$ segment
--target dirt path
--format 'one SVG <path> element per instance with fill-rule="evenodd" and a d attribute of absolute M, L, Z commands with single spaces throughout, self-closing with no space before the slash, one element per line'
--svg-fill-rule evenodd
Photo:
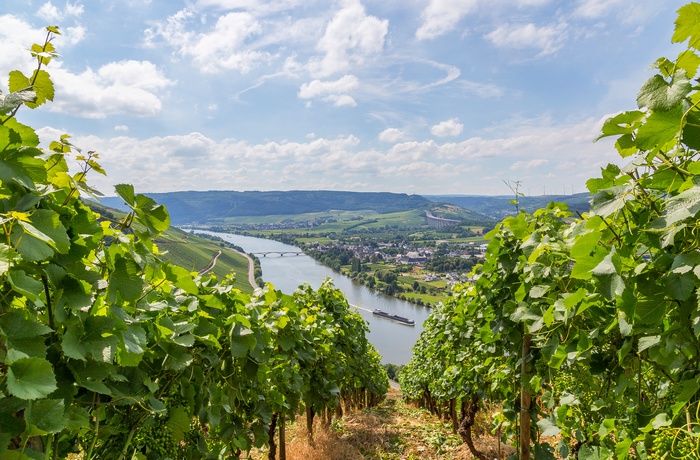
<path fill-rule="evenodd" d="M 315 446 L 310 446 L 307 441 L 304 416 L 298 417 L 296 423 L 288 425 L 287 460 L 323 459 L 328 460 L 358 460 L 363 459 L 400 460 L 437 459 L 468 460 L 474 459 L 467 447 L 458 435 L 453 434 L 451 424 L 443 421 L 424 410 L 418 409 L 407 404 L 401 399 L 397 390 L 391 389 L 387 399 L 376 408 L 348 414 L 343 418 L 334 422 L 331 428 L 323 428 L 320 424 L 316 424 L 314 429 Z M 250 458 L 257 460 L 265 460 L 268 456 L 266 452 L 254 452 Z M 495 439 L 478 437 L 476 443 L 493 445 Z"/>
<path fill-rule="evenodd" d="M 245 257 L 248 261 L 248 278 L 250 285 L 254 288 L 252 289 L 257 289 L 261 287 L 257 285 L 257 284 L 255 280 L 254 271 L 254 260 L 246 253 L 237 251 L 237 252 Z"/>
<path fill-rule="evenodd" d="M 200 275 L 208 272 L 212 270 L 216 265 L 217 260 L 220 255 L 222 254 L 222 250 L 218 250 L 218 251 L 213 257 L 209 264 L 203 269 L 198 272 Z"/>

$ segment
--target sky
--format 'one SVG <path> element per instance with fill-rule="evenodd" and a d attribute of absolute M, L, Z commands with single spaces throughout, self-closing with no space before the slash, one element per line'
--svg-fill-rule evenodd
<path fill-rule="evenodd" d="M 88 182 L 109 197 L 115 184 L 131 183 L 139 193 L 187 190 L 321 190 L 380 191 L 427 195 L 508 195 L 516 182 L 524 195 L 585 193 L 585 182 L 609 163 L 623 164 L 609 139 L 594 142 L 605 119 L 622 111 L 636 109 L 636 92 L 653 73 L 650 67 L 658 57 L 675 58 L 685 46 L 670 43 L 677 11 L 686 1 L 662 0 L 311 0 L 3 0 L 0 9 L 0 90 L 7 92 L 7 74 L 16 68 L 29 75 L 35 66 L 27 50 L 34 41 L 43 43 L 46 25 L 57 25 L 63 33 L 53 41 L 60 56 L 47 67 L 57 90 L 54 101 L 35 110 L 21 108 L 17 119 L 36 128 L 44 146 L 65 132 L 80 149 L 97 151 L 107 177 L 92 172 Z"/>

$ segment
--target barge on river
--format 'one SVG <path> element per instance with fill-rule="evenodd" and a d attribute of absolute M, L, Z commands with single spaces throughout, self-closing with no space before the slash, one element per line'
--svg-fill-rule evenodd
<path fill-rule="evenodd" d="M 415 321 L 398 315 L 389 313 L 378 309 L 375 309 L 371 312 L 375 315 L 387 318 L 409 326 L 415 326 Z"/>

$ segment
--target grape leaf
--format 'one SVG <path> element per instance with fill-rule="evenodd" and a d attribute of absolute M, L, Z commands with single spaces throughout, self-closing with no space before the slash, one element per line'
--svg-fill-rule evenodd
<path fill-rule="evenodd" d="M 55 390 L 57 389 L 56 380 L 51 363 L 42 358 L 30 357 L 18 360 L 9 365 L 6 377 L 7 389 L 13 395 L 26 400 L 33 400 L 46 397 Z"/>
<path fill-rule="evenodd" d="M 637 101 L 640 108 L 647 107 L 654 111 L 667 111 L 677 106 L 688 94 L 692 88 L 690 81 L 686 75 L 685 70 L 679 69 L 675 73 L 669 83 L 660 75 L 654 75 L 646 81 L 640 90 L 637 97 Z"/>

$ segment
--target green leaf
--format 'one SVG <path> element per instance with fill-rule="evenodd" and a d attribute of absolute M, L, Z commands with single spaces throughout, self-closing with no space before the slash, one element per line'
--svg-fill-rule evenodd
<path fill-rule="evenodd" d="M 189 416 L 185 407 L 178 407 L 170 410 L 170 416 L 165 424 L 171 431 L 173 435 L 174 441 L 178 443 L 185 439 L 185 434 L 190 431 L 191 417 Z"/>
<path fill-rule="evenodd" d="M 652 327 L 656 327 L 660 325 L 666 315 L 667 307 L 666 303 L 663 302 L 663 298 L 653 297 L 651 298 L 644 298 L 639 300 L 635 308 L 635 324 Z"/>
<path fill-rule="evenodd" d="M 653 346 L 658 345 L 661 341 L 661 335 L 656 335 L 654 336 L 648 336 L 640 338 L 638 344 L 638 352 L 642 353 L 641 352 Z"/>
<path fill-rule="evenodd" d="M 12 111 L 23 103 L 28 103 L 35 102 L 37 98 L 35 91 L 29 89 L 25 89 L 5 95 L 0 95 L 0 115 L 4 115 Z"/>
<path fill-rule="evenodd" d="M 615 430 L 615 420 L 613 419 L 604 419 L 602 423 L 600 424 L 598 433 L 599 433 L 601 439 L 605 438 L 607 435 Z"/>
<path fill-rule="evenodd" d="M 54 86 L 48 73 L 44 70 L 39 69 L 34 71 L 32 78 L 33 83 L 32 88 L 36 93 L 37 97 L 36 102 L 32 102 L 25 104 L 30 108 L 35 108 L 43 104 L 48 101 L 53 101 L 54 97 Z"/>
<path fill-rule="evenodd" d="M 700 40 L 700 5 L 696 3 L 690 3 L 678 9 L 678 16 L 675 22 L 675 29 L 672 38 L 672 42 L 677 43 L 681 43 L 690 38 L 689 47 L 697 48 L 698 41 Z"/>
<path fill-rule="evenodd" d="M 571 249 L 570 254 L 575 263 L 572 269 L 571 276 L 576 279 L 590 279 L 593 275 L 593 271 L 603 260 L 606 256 L 607 252 L 603 247 L 598 244 L 601 238 L 602 234 L 596 231 L 585 234 L 578 238 Z"/>
<path fill-rule="evenodd" d="M 540 431 L 541 436 L 547 437 L 556 436 L 562 431 L 557 425 L 553 415 L 549 417 L 541 419 L 537 421 L 537 425 Z"/>
<path fill-rule="evenodd" d="M 591 445 L 589 444 L 585 444 L 580 447 L 578 454 L 578 460 L 606 460 L 611 458 L 611 454 L 609 450 L 604 447 Z"/>
<path fill-rule="evenodd" d="M 669 419 L 668 414 L 664 413 L 660 413 L 652 420 L 651 425 L 654 430 L 658 429 L 662 427 L 670 426 L 672 424 L 672 420 Z"/>
<path fill-rule="evenodd" d="M 593 275 L 597 277 L 599 280 L 601 292 L 610 300 L 615 299 L 615 297 L 621 295 L 624 290 L 625 286 L 624 280 L 619 276 L 617 267 L 619 258 L 614 249 L 592 270 Z"/>
<path fill-rule="evenodd" d="M 618 459 L 626 459 L 629 455 L 629 451 L 632 444 L 633 440 L 632 438 L 627 438 L 618 442 L 615 447 L 616 457 Z"/>
<path fill-rule="evenodd" d="M 51 364 L 46 359 L 34 357 L 19 359 L 10 365 L 7 372 L 7 388 L 10 394 L 22 399 L 33 400 L 47 397 L 50 394 L 57 389 L 56 380 Z"/>
<path fill-rule="evenodd" d="M 646 81 L 640 90 L 637 97 L 637 101 L 640 108 L 647 107 L 654 111 L 667 111 L 677 106 L 688 94 L 692 88 L 690 81 L 686 75 L 685 70 L 679 68 L 668 83 L 661 75 L 654 75 Z"/>
<path fill-rule="evenodd" d="M 667 202 L 664 216 L 659 218 L 652 224 L 654 228 L 664 228 L 672 226 L 686 219 L 696 216 L 700 210 L 700 176 L 693 178 L 694 186 L 670 198 Z"/>
<path fill-rule="evenodd" d="M 60 220 L 59 214 L 50 210 L 40 209 L 33 212 L 30 218 L 31 225 L 26 222 L 20 221 L 19 223 L 29 235 L 39 240 L 48 244 L 62 254 L 68 253 L 70 245 L 70 240 L 65 229 Z"/>
<path fill-rule="evenodd" d="M 529 296 L 532 298 L 541 298 L 549 291 L 550 287 L 551 286 L 545 285 L 538 285 L 532 287 L 529 292 Z"/>
<path fill-rule="evenodd" d="M 11 311 L 0 317 L 0 328 L 5 337 L 5 345 L 7 352 L 7 362 L 11 363 L 19 359 L 27 357 L 37 357 L 44 358 L 46 354 L 45 334 L 46 335 L 53 331 L 48 327 L 41 323 L 32 319 L 27 319 L 20 313 L 16 311 Z"/>
<path fill-rule="evenodd" d="M 142 294 L 145 282 L 140 275 L 140 267 L 133 259 L 117 256 L 114 265 L 114 270 L 109 280 L 108 291 L 107 298 L 112 302 L 116 302 L 117 292 L 124 301 L 131 302 L 138 300 Z"/>
<path fill-rule="evenodd" d="M 24 90 L 31 89 L 31 83 L 28 77 L 27 77 L 21 72 L 17 70 L 14 70 L 9 73 L 9 81 L 8 88 L 10 92 L 16 92 Z"/>
<path fill-rule="evenodd" d="M 128 353 L 139 354 L 143 354 L 147 345 L 147 338 L 146 333 L 140 325 L 136 324 L 130 324 L 127 330 L 122 332 L 122 338 L 125 349 Z"/>
<path fill-rule="evenodd" d="M 691 50 L 687 50 L 680 53 L 677 59 L 676 64 L 677 68 L 685 70 L 687 76 L 690 78 L 694 77 L 700 64 L 700 57 L 696 53 Z"/>
<path fill-rule="evenodd" d="M 133 207 L 135 202 L 134 187 L 130 184 L 116 184 L 115 187 L 115 191 L 125 202 L 128 206 Z"/>
<path fill-rule="evenodd" d="M 629 183 L 615 186 L 600 191 L 595 195 L 591 201 L 591 212 L 604 218 L 613 215 L 622 209 L 628 201 L 634 200 L 635 196 L 634 194 L 633 185 Z"/>
<path fill-rule="evenodd" d="M 64 414 L 64 399 L 41 399 L 29 403 L 25 413 L 25 419 L 26 423 L 39 429 L 42 434 L 51 433 L 57 433 L 63 430 L 65 425 Z"/>
<path fill-rule="evenodd" d="M 683 110 L 680 105 L 666 111 L 656 111 L 651 114 L 643 125 L 637 130 L 637 145 L 639 149 L 647 151 L 657 148 L 661 148 L 670 141 L 675 140 L 680 133 L 683 127 L 681 121 L 683 118 Z"/>
<path fill-rule="evenodd" d="M 8 283 L 12 286 L 13 290 L 26 297 L 31 301 L 35 301 L 38 299 L 39 295 L 43 293 L 43 286 L 41 282 L 29 276 L 22 270 L 11 271 L 8 277 Z"/>
<path fill-rule="evenodd" d="M 682 141 L 689 147 L 696 150 L 700 149 L 700 111 L 693 109 L 687 114 L 686 123 L 683 129 L 682 136 Z"/>
<path fill-rule="evenodd" d="M 115 367 L 109 363 L 89 361 L 78 361 L 72 360 L 68 365 L 75 378 L 76 385 L 100 394 L 111 395 L 112 391 L 105 385 L 104 381 L 111 376 L 116 375 L 117 371 Z"/>
<path fill-rule="evenodd" d="M 24 430 L 23 422 L 15 416 L 15 414 L 25 409 L 27 401 L 21 399 L 13 396 L 1 398 L 0 401 L 0 434 L 7 433 L 14 437 L 20 435 Z M 0 453 L 2 453 L 2 449 L 4 446 L 0 445 Z"/>
<path fill-rule="evenodd" d="M 629 134 L 633 131 L 635 126 L 644 118 L 644 112 L 640 111 L 627 111 L 629 112 L 624 112 L 613 117 L 606 119 L 602 128 L 602 133 L 596 140 L 596 141 L 602 138 L 616 135 Z"/>
<path fill-rule="evenodd" d="M 634 154 L 638 151 L 634 138 L 632 134 L 626 134 L 619 137 L 615 143 L 615 147 L 622 158 L 628 157 Z"/>
<path fill-rule="evenodd" d="M 26 147 L 38 147 L 40 142 L 38 135 L 35 130 L 31 127 L 18 122 L 16 118 L 11 118 L 4 123 L 5 127 L 9 128 L 20 136 L 22 147 L 21 154 L 27 156 L 36 157 L 42 154 L 41 150 L 33 149 L 29 149 Z"/>
<path fill-rule="evenodd" d="M 110 362 L 113 358 L 114 350 L 118 343 L 118 338 L 114 335 L 116 332 L 116 323 L 114 319 L 101 316 L 91 316 L 85 322 L 84 328 L 76 325 L 68 328 L 63 340 L 62 345 L 64 352 L 75 359 L 79 359 L 84 360 L 89 354 L 98 361 Z"/>
<path fill-rule="evenodd" d="M 43 161 L 30 155 L 17 155 L 13 156 L 6 156 L 0 159 L 0 182 L 16 183 L 31 190 L 35 190 L 35 183 L 41 183 L 47 179 L 46 171 Z"/>
<path fill-rule="evenodd" d="M 146 227 L 150 236 L 156 236 L 168 229 L 170 225 L 170 219 L 165 205 L 158 205 L 152 198 L 139 194 L 135 196 L 135 205 L 134 209 L 137 216 L 136 221 L 140 223 Z"/>
<path fill-rule="evenodd" d="M 237 323 L 233 326 L 230 337 L 231 337 L 231 352 L 233 357 L 243 357 L 247 355 L 247 353 L 255 348 L 257 341 L 254 335 L 253 331 Z"/>
<path fill-rule="evenodd" d="M 192 274 L 184 268 L 172 264 L 168 264 L 165 268 L 166 275 L 168 280 L 173 282 L 176 286 L 182 289 L 189 294 L 197 294 L 199 290 L 192 277 Z"/>
<path fill-rule="evenodd" d="M 0 276 L 5 275 L 9 270 L 12 266 L 14 262 L 18 259 L 18 255 L 13 248 L 3 243 L 0 243 Z"/>

